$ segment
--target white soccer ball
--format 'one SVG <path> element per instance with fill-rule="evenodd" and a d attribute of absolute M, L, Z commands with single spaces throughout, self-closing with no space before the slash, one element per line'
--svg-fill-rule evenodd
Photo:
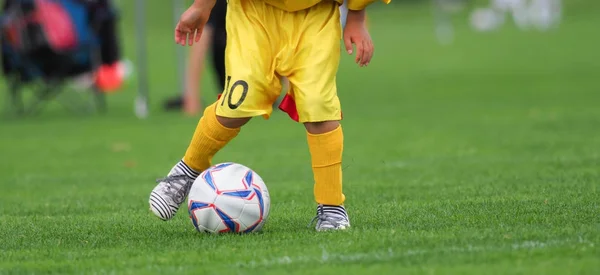
<path fill-rule="evenodd" d="M 213 166 L 201 173 L 192 185 L 188 197 L 188 211 L 193 224 L 198 231 L 210 233 L 247 233 L 260 231 L 268 218 L 270 207 L 270 198 L 268 190 L 262 178 L 251 169 L 243 165 L 235 163 L 222 163 Z"/>

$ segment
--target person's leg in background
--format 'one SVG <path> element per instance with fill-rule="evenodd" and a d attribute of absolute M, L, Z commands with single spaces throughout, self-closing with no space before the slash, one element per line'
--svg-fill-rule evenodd
<path fill-rule="evenodd" d="M 189 115 L 196 115 L 202 108 L 200 97 L 200 86 L 202 79 L 206 55 L 211 44 L 212 44 L 213 32 L 213 27 L 212 20 L 210 20 L 203 30 L 203 34 L 199 42 L 191 46 L 186 71 L 186 75 L 184 91 L 180 91 L 180 94 L 166 100 L 164 104 L 164 109 L 168 111 L 183 111 Z"/>
<path fill-rule="evenodd" d="M 212 60 L 213 68 L 215 72 L 215 80 L 220 92 L 222 92 L 224 88 L 226 78 L 225 61 L 226 34 L 225 30 L 216 28 L 214 31 L 212 42 Z"/>
<path fill-rule="evenodd" d="M 97 0 L 88 2 L 88 11 L 90 15 L 91 23 L 96 27 L 100 43 L 100 57 L 101 65 L 97 72 L 95 81 L 97 86 L 104 92 L 111 92 L 120 88 L 126 75 L 126 65 L 122 62 L 122 54 L 119 40 L 117 24 L 118 16 L 116 8 L 111 0 Z"/>
<path fill-rule="evenodd" d="M 98 30 L 101 41 L 102 41 L 100 49 L 101 53 L 101 61 L 103 65 L 112 65 L 119 61 L 121 57 L 121 50 L 118 41 L 116 24 L 118 18 L 114 9 L 110 6 L 108 6 L 112 4 L 109 0 L 102 0 L 98 2 L 104 2 L 106 6 L 102 8 L 107 12 L 105 19 L 101 20 L 99 26 L 99 30 Z"/>
<path fill-rule="evenodd" d="M 212 43 L 212 64 L 215 72 L 216 82 L 220 91 L 223 91 L 226 79 L 225 58 L 225 52 L 227 41 L 226 21 L 227 5 L 226 1 L 218 1 L 212 11 L 212 16 L 214 16 L 213 24 L 214 28 Z"/>
<path fill-rule="evenodd" d="M 166 101 L 164 105 L 166 110 L 183 110 L 186 114 L 194 116 L 201 112 L 203 108 L 201 97 L 201 83 L 203 78 L 206 55 L 210 47 L 212 56 L 212 65 L 217 78 L 216 82 L 218 85 L 219 93 L 223 90 L 225 79 L 225 51 L 226 39 L 225 20 L 227 5 L 226 1 L 217 1 L 217 2 L 211 14 L 208 24 L 206 25 L 200 42 L 191 46 L 190 53 L 186 75 L 186 85 L 182 95 L 179 95 Z"/>
<path fill-rule="evenodd" d="M 205 61 L 207 52 L 213 39 L 214 28 L 208 24 L 203 31 L 203 35 L 198 43 L 191 46 L 190 51 L 190 55 L 186 73 L 186 77 L 185 88 L 183 96 L 181 99 L 181 105 L 182 103 L 184 113 L 191 116 L 196 115 L 202 110 L 202 104 L 200 96 L 201 94 L 201 88 L 200 86 L 204 70 Z"/>

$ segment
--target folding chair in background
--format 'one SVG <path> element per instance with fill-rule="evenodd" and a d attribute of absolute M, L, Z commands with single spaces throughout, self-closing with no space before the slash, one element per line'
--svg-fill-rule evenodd
<path fill-rule="evenodd" d="M 86 73 L 94 73 L 100 65 L 99 41 L 95 24 L 91 19 L 84 0 L 5 0 L 0 20 L 2 47 L 2 66 L 8 89 L 8 111 L 13 114 L 24 115 L 37 113 L 49 101 L 55 99 L 71 110 L 84 113 L 96 111 L 104 112 L 106 108 L 105 96 L 95 84 L 90 84 L 90 88 L 78 93 L 70 91 L 71 96 L 67 102 L 65 98 L 67 93 L 69 80 Z M 26 94 L 26 90 L 30 90 L 31 94 Z"/>

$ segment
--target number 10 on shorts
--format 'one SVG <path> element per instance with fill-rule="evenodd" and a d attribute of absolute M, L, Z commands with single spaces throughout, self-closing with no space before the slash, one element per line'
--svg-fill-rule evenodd
<path fill-rule="evenodd" d="M 246 81 L 242 80 L 238 80 L 235 82 L 230 86 L 231 82 L 231 76 L 228 76 L 226 85 L 221 104 L 222 107 L 224 105 L 225 101 L 227 101 L 228 107 L 231 109 L 236 109 L 243 103 L 246 98 L 249 88 L 248 84 Z M 242 93 L 240 97 L 236 103 L 232 102 L 232 97 L 234 90 L 241 86 L 242 88 Z"/>

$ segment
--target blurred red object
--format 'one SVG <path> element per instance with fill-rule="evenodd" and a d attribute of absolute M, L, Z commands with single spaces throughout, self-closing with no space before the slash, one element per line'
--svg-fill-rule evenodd
<path fill-rule="evenodd" d="M 121 86 L 123 82 L 124 74 L 122 71 L 121 65 L 118 61 L 113 64 L 109 65 L 103 65 L 97 70 L 96 75 L 96 84 L 99 89 L 103 92 L 110 93 L 117 91 Z"/>

